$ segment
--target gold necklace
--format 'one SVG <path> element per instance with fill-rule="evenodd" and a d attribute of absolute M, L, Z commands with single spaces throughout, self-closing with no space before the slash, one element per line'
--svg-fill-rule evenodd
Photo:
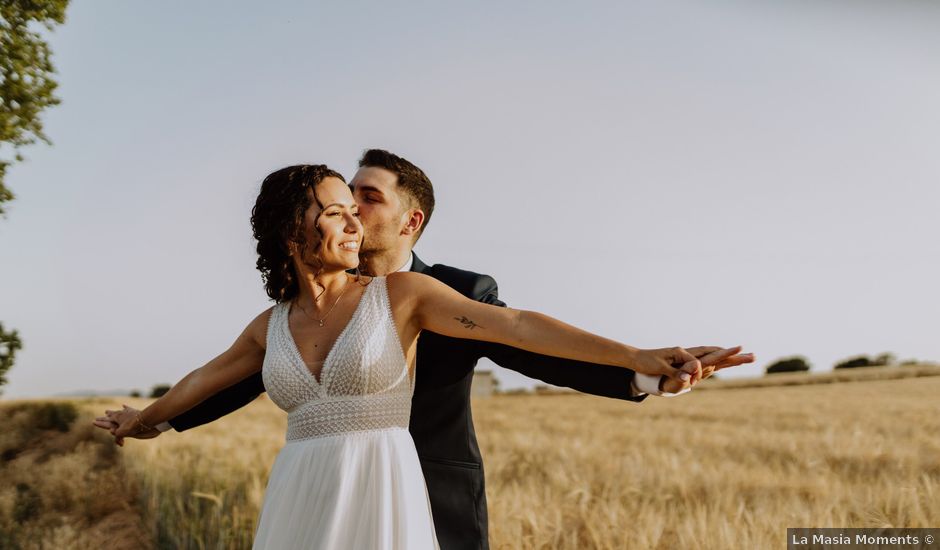
<path fill-rule="evenodd" d="M 317 321 L 319 327 L 323 327 L 325 320 L 332 312 L 344 294 L 348 286 L 348 277 L 346 277 L 343 288 L 340 294 L 334 302 L 330 309 L 323 317 L 318 319 L 315 317 L 311 316 L 300 302 L 299 299 L 295 302 L 300 308 L 306 316 L 312 320 Z"/>

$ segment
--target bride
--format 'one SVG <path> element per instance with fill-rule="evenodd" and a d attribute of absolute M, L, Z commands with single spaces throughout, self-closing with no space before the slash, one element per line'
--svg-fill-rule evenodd
<path fill-rule="evenodd" d="M 415 448 L 408 431 L 417 338 L 423 329 L 447 336 L 501 343 L 542 354 L 611 365 L 686 381 L 701 368 L 695 357 L 681 348 L 641 350 L 585 332 L 542 314 L 489 305 L 469 299 L 435 279 L 418 273 L 400 272 L 379 278 L 347 273 L 359 266 L 359 249 L 364 237 L 355 200 L 341 175 L 322 165 L 299 165 L 277 170 L 264 180 L 251 217 L 258 255 L 257 264 L 274 305 L 254 318 L 229 349 L 186 377 L 144 410 L 119 417 L 115 437 L 133 436 L 186 411 L 206 398 L 260 370 L 270 398 L 288 413 L 287 441 L 271 470 L 254 542 L 254 548 L 332 548 L 409 549 L 438 547 L 424 480 Z"/>

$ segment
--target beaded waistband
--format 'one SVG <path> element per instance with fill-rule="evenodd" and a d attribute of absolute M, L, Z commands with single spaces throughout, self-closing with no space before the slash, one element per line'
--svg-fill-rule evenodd
<path fill-rule="evenodd" d="M 410 421 L 411 397 L 407 394 L 371 395 L 310 401 L 291 411 L 288 416 L 287 437 L 288 441 L 353 432 L 399 427 L 407 429 Z"/>

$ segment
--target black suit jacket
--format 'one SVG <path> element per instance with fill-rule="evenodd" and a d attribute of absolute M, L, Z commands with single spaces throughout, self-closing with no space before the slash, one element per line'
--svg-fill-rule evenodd
<path fill-rule="evenodd" d="M 541 355 L 502 345 L 447 337 L 424 330 L 418 340 L 415 376 L 415 388 L 409 429 L 415 442 L 427 484 L 437 536 L 443 550 L 488 549 L 488 530 L 483 465 L 473 425 L 470 404 L 470 391 L 474 368 L 481 357 L 487 357 L 499 365 L 554 385 L 563 386 L 594 395 L 637 401 L 645 397 L 631 397 L 631 383 L 635 372 L 617 367 L 580 362 Z M 257 373 L 212 397 L 169 422 L 176 430 L 181 431 L 212 421 L 250 402 L 264 390 L 261 374 Z M 423 273 L 437 279 L 472 299 L 499 306 L 506 306 L 498 299 L 496 281 L 491 277 L 439 264 L 429 267 L 415 256 L 412 271 Z"/>

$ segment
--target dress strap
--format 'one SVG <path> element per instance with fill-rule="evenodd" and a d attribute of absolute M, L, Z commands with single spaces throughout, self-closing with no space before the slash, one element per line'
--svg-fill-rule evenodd
<path fill-rule="evenodd" d="M 276 332 L 280 327 L 281 319 L 287 310 L 288 302 L 280 302 L 273 306 L 268 322 L 266 336 L 265 340 L 267 349 L 271 349 L 276 339 Z"/>
<path fill-rule="evenodd" d="M 379 282 L 381 286 L 378 299 L 380 303 L 379 305 L 384 309 L 388 332 L 391 340 L 394 340 L 393 348 L 395 357 L 395 361 L 399 361 L 402 365 L 404 376 L 406 376 L 412 389 L 414 382 L 409 371 L 409 365 L 403 348 L 394 317 L 387 286 L 387 278 L 385 276 L 376 278 L 376 282 Z"/>

